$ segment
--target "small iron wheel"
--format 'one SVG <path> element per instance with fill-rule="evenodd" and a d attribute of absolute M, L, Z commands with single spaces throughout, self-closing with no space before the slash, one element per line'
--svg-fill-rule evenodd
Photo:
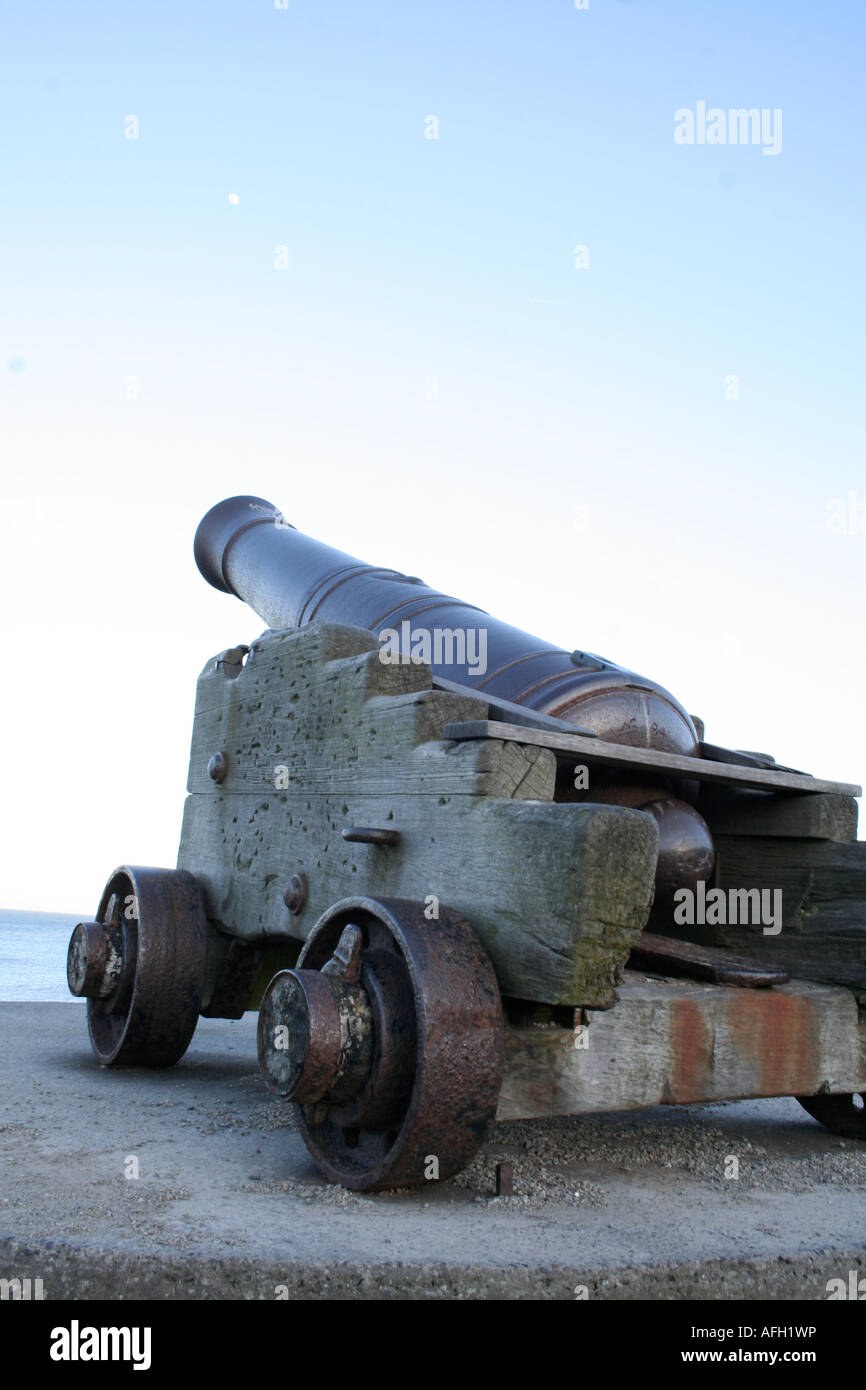
<path fill-rule="evenodd" d="M 857 1140 L 866 1141 L 866 1093 L 850 1093 L 846 1094 L 822 1094 L 806 1097 L 798 1097 L 799 1102 L 810 1115 L 834 1134 Z"/>
<path fill-rule="evenodd" d="M 328 1178 L 352 1190 L 371 1191 L 451 1177 L 469 1162 L 482 1143 L 496 1111 L 503 1070 L 504 1036 L 501 1002 L 492 964 L 470 925 L 456 912 L 440 906 L 438 920 L 427 920 L 423 902 L 358 897 L 337 903 L 318 920 L 293 970 L 279 972 L 269 984 L 260 1007 L 258 1041 L 260 1067 L 269 1090 L 293 1102 L 298 1126 L 317 1165 Z"/>
<path fill-rule="evenodd" d="M 175 1064 L 186 1051 L 195 1029 L 202 997 L 207 926 L 201 895 L 195 877 L 188 872 L 124 866 L 115 871 L 106 885 L 95 921 L 79 923 L 72 933 L 67 958 L 67 975 L 71 993 L 88 998 L 88 1025 L 93 1052 L 102 1065 L 166 1067 Z"/>

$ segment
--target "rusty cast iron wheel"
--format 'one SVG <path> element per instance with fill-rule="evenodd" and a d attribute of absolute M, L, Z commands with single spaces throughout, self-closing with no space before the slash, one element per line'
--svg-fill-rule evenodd
<path fill-rule="evenodd" d="M 848 1138 L 866 1141 L 866 1093 L 826 1094 L 797 1098 L 805 1110 L 815 1119 L 833 1133 Z"/>
<path fill-rule="evenodd" d="M 358 897 L 335 904 L 317 922 L 293 971 L 281 971 L 268 985 L 259 1016 L 259 1058 L 269 1089 L 292 1101 L 301 1133 L 319 1168 L 329 1179 L 353 1190 L 370 1191 L 448 1178 L 462 1169 L 477 1152 L 494 1117 L 502 1078 L 504 1039 L 501 1003 L 493 966 L 471 927 L 458 913 L 440 906 L 438 920 L 427 920 L 422 902 Z"/>
<path fill-rule="evenodd" d="M 199 886 L 189 872 L 125 866 L 113 873 L 103 894 L 95 923 L 83 923 L 74 931 L 69 954 L 70 987 L 88 996 L 88 1024 L 93 1051 L 101 1065 L 167 1067 L 177 1062 L 189 1046 L 197 1021 L 202 996 L 207 926 Z M 101 992 L 76 957 L 81 953 L 82 943 L 92 942 L 99 927 L 114 948 L 115 969 Z M 75 988 L 77 964 L 79 980 L 87 980 L 83 988 Z"/>

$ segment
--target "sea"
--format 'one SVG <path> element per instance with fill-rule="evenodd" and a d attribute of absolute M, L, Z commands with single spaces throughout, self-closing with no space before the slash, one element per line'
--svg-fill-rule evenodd
<path fill-rule="evenodd" d="M 66 957 L 69 938 L 76 923 L 88 916 L 5 909 L 0 909 L 0 1001 L 69 1001 L 83 1004 L 85 1000 L 75 1000 L 69 991 L 66 978 Z"/>

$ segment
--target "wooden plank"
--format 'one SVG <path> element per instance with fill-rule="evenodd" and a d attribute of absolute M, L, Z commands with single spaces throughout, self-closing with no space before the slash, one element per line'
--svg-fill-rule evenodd
<path fill-rule="evenodd" d="M 698 755 L 704 759 L 737 766 L 756 767 L 805 775 L 802 770 L 779 764 L 773 756 L 763 753 L 729 749 L 701 739 Z"/>
<path fill-rule="evenodd" d="M 593 731 L 573 725 L 562 719 L 544 714 L 527 707 L 519 705 L 501 697 L 492 697 L 488 693 L 476 691 L 470 687 L 434 674 L 433 681 L 434 688 L 444 690 L 454 694 L 484 699 L 492 713 L 484 716 L 502 720 L 519 726 L 564 733 L 575 732 L 587 737 L 596 738 L 597 736 Z"/>
<path fill-rule="evenodd" d="M 752 990 L 651 977 L 627 970 L 615 1007 L 607 1012 L 584 1011 L 575 1030 L 557 1026 L 507 1027 L 505 1072 L 497 1116 L 501 1120 L 636 1109 L 658 1105 L 818 1093 L 824 1087 L 835 1094 L 866 1091 L 866 1026 L 858 1022 L 856 999 L 849 991 L 797 981 L 769 990 Z"/>
<path fill-rule="evenodd" d="M 589 764 L 635 769 L 754 789 L 809 793 L 832 793 L 856 797 L 863 793 L 859 786 L 822 780 L 803 774 L 746 767 L 614 743 L 577 734 L 572 735 L 522 728 L 497 721 L 473 720 L 468 722 L 447 724 L 442 733 L 446 739 L 461 740 L 487 737 L 531 743 L 574 756 Z"/>

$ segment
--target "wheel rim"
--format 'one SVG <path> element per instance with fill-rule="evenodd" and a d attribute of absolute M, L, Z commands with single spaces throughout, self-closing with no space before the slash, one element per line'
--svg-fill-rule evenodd
<path fill-rule="evenodd" d="M 194 877 L 187 872 L 123 866 L 109 878 L 97 914 L 97 922 L 121 942 L 122 963 L 116 984 L 108 996 L 88 996 L 88 1025 L 92 1048 L 101 1065 L 171 1066 L 185 1053 L 195 1029 L 202 997 L 207 926 L 200 891 Z"/>
<path fill-rule="evenodd" d="M 859 1140 L 866 1140 L 866 1093 L 849 1093 L 798 1097 L 799 1102 L 807 1112 L 830 1131 L 841 1136 Z"/>
<path fill-rule="evenodd" d="M 472 929 L 458 913 L 440 906 L 438 920 L 426 920 L 423 904 L 402 900 L 355 898 L 335 905 L 316 925 L 299 958 L 295 972 L 281 972 L 269 985 L 259 1017 L 259 1055 L 270 1088 L 292 1099 L 305 1081 L 284 1083 L 268 1071 L 275 1059 L 270 1047 L 282 997 L 305 981 L 312 1000 L 312 972 L 356 980 L 363 990 L 372 1020 L 372 1062 L 355 1093 L 335 1101 L 333 1091 L 317 1098 L 323 1083 L 315 1070 L 326 1049 L 313 1056 L 306 1038 L 302 1044 L 306 1078 L 316 1073 L 312 1096 L 294 1102 L 295 1117 L 308 1148 L 326 1177 L 349 1188 L 368 1191 L 451 1177 L 469 1162 L 481 1144 L 495 1115 L 503 1068 L 503 1026 L 500 1000 L 493 967 Z M 348 952 L 356 932 L 353 961 L 337 959 Z"/>

